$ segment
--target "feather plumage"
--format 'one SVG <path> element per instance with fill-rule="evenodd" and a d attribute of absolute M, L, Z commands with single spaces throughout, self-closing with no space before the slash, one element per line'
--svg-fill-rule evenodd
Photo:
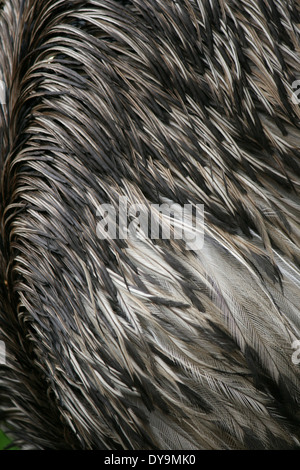
<path fill-rule="evenodd" d="M 300 227 L 300 175 L 299 170 L 300 108 L 292 99 L 292 83 L 299 78 L 299 34 L 300 12 L 298 1 L 174 0 L 107 0 L 71 1 L 5 0 L 0 13 L 0 77 L 6 85 L 6 104 L 0 104 L 1 159 L 0 331 L 7 348 L 6 365 L 0 366 L 0 415 L 20 445 L 37 448 L 108 449 L 266 449 L 299 447 L 299 367 L 292 362 L 293 342 L 300 338 Z M 116 210 L 121 197 L 150 209 L 151 204 L 205 204 L 204 244 L 199 249 L 187 250 L 183 239 L 153 239 L 140 227 L 133 238 L 101 239 L 97 215 L 100 204 L 111 204 Z M 163 214 L 160 219 L 172 235 L 174 218 Z M 126 222 L 138 222 L 137 214 L 129 213 Z"/>

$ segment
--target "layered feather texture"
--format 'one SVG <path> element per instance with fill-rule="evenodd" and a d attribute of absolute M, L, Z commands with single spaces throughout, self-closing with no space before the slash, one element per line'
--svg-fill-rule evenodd
<path fill-rule="evenodd" d="M 299 444 L 299 367 L 292 359 L 294 341 L 300 339 L 300 153 L 300 107 L 292 98 L 294 81 L 300 79 L 299 30 L 300 12 L 299 1 L 247 0 L 136 0 L 128 1 L 106 0 L 5 0 L 0 13 L 0 78 L 6 86 L 6 103 L 0 106 L 1 159 L 0 339 L 5 341 L 7 357 L 0 374 L 0 417 L 21 445 L 44 449 L 254 449 L 298 448 Z M 102 239 L 99 232 L 99 206 L 110 203 L 116 210 L 121 197 L 147 208 L 154 204 L 204 205 L 204 243 L 190 251 L 183 240 L 154 238 L 140 226 L 135 237 Z M 173 231 L 174 218 L 162 215 L 163 224 Z M 129 213 L 127 223 L 137 222 L 138 216 Z"/>

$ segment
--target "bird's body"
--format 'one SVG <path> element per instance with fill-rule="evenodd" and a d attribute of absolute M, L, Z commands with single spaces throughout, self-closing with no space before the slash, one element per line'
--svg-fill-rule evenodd
<path fill-rule="evenodd" d="M 0 338 L 5 343 L 7 355 L 0 376 L 0 417 L 21 445 L 44 449 L 262 449 L 297 448 L 299 444 L 299 392 L 300 372 L 294 346 L 300 338 L 300 110 L 293 85 L 300 77 L 299 33 L 300 11 L 299 1 L 247 0 L 158 0 L 106 1 L 5 0 L 0 11 L 0 74 L 8 92 L 0 114 L 1 151 Z M 110 203 L 117 211 L 119 199 L 148 208 L 153 204 L 204 205 L 204 242 L 190 250 L 183 239 L 154 239 L 141 229 L 134 238 L 101 238 L 99 206 Z M 166 216 L 162 218 L 168 227 L 173 219 Z M 135 216 L 130 212 L 126 222 L 132 222 Z"/>

